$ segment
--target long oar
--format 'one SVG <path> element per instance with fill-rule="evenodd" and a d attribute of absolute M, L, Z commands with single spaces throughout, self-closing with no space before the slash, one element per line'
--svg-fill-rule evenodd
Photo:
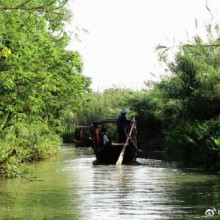
<path fill-rule="evenodd" d="M 128 146 L 129 142 L 132 132 L 133 128 L 134 128 L 135 122 L 133 122 L 128 136 L 124 145 L 119 156 L 118 161 L 117 159 L 116 165 L 121 165 L 123 161 L 126 148 Z"/>

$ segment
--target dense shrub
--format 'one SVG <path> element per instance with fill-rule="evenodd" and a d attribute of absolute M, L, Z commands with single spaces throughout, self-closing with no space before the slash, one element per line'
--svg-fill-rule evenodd
<path fill-rule="evenodd" d="M 6 130 L 4 136 L 3 133 L 0 142 L 0 153 L 1 151 L 0 160 L 0 176 L 14 177 L 20 175 L 25 172 L 29 168 L 24 165 L 30 162 L 39 160 L 44 159 L 54 154 L 58 149 L 62 142 L 61 141 L 60 137 L 50 130 L 45 124 L 39 123 L 34 123 L 30 124 L 24 124 L 20 125 L 12 126 Z"/>
<path fill-rule="evenodd" d="M 203 122 L 197 121 L 191 122 L 193 123 L 184 122 L 178 125 L 166 132 L 165 153 L 166 159 L 170 161 L 175 161 L 182 162 L 185 166 L 210 167 L 215 166 L 219 159 L 220 147 L 219 143 L 220 135 L 220 118 L 215 119 Z"/>

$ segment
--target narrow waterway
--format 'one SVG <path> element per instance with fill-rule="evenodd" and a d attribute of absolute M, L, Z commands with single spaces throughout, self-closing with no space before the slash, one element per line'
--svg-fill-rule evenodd
<path fill-rule="evenodd" d="M 214 207 L 220 210 L 220 178 L 218 173 L 213 174 L 208 172 L 196 170 L 184 169 L 180 169 L 159 160 L 138 158 L 139 165 L 126 166 L 100 165 L 94 165 L 95 159 L 91 149 L 79 149 L 69 145 L 63 147 L 57 156 L 50 159 L 33 165 L 35 171 L 32 177 L 24 178 L 0 180 L 0 219 L 15 220 L 46 220 L 50 219 L 57 220 L 124 220 L 131 219 L 135 220 L 144 219 L 197 219 L 201 218 L 210 219 L 219 219 L 220 217 L 216 211 L 213 216 L 208 218 L 205 214 L 206 209 Z"/>

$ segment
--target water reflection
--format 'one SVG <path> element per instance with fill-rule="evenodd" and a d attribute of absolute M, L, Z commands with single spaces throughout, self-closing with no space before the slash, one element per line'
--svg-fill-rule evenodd
<path fill-rule="evenodd" d="M 91 149 L 76 149 L 71 146 L 63 148 L 61 153 L 49 160 L 35 165 L 38 170 L 34 181 L 29 181 L 25 179 L 7 180 L 0 182 L 0 207 L 1 219 L 63 219 L 86 220 L 110 220 L 115 219 L 120 220 L 132 218 L 136 220 L 143 219 L 191 219 L 204 217 L 205 210 L 211 207 L 220 208 L 220 188 L 218 175 L 195 170 L 182 170 L 171 166 L 159 160 L 141 159 L 138 160 L 139 164 L 134 166 L 94 165 L 94 157 Z M 212 218 L 217 218 L 219 217 L 216 213 Z"/>
<path fill-rule="evenodd" d="M 171 219 L 186 218 L 186 219 L 204 216 L 205 210 L 214 205 L 219 206 L 219 199 L 213 200 L 208 197 L 209 194 L 219 194 L 218 183 L 219 179 L 217 175 L 210 175 L 199 172 L 191 172 L 173 168 L 163 162 L 155 160 L 139 159 L 141 165 L 135 166 L 122 166 L 118 167 L 110 165 L 109 166 L 95 165 L 91 165 L 94 158 L 80 159 L 77 158 L 69 163 L 66 169 L 75 170 L 78 182 L 78 201 L 80 205 L 78 207 L 81 214 L 81 219 L 127 219 L 131 217 L 137 219 Z M 218 188 L 214 193 L 212 190 L 212 185 Z"/>

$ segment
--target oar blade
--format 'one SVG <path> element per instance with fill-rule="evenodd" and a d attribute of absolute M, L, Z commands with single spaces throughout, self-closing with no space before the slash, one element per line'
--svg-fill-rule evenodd
<path fill-rule="evenodd" d="M 135 125 L 135 121 L 133 121 L 129 134 L 127 137 L 126 141 L 119 156 L 118 161 L 117 160 L 116 165 L 121 165 L 123 161 L 126 148 L 129 144 L 129 141 L 131 137 L 132 133 L 133 130 Z"/>
<path fill-rule="evenodd" d="M 116 165 L 121 165 L 123 161 L 124 155 L 124 153 L 121 153 L 116 163 Z"/>

